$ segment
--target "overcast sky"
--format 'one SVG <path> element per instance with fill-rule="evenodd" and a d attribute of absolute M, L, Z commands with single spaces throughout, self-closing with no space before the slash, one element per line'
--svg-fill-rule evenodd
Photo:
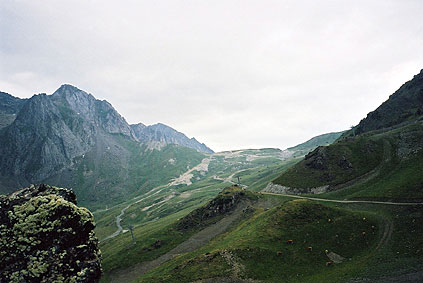
<path fill-rule="evenodd" d="M 161 122 L 203 142 L 216 151 L 247 148 L 277 147 L 283 149 L 297 144 L 319 134 L 347 129 L 356 124 L 423 68 L 423 0 L 314 1 L 215 0 L 169 1 L 127 1 L 83 0 L 77 1 L 43 0 L 0 0 L 0 90 L 19 97 L 29 97 L 36 93 L 52 93 L 65 82 L 93 94 L 96 98 L 108 100 L 128 122 L 150 124 Z"/>

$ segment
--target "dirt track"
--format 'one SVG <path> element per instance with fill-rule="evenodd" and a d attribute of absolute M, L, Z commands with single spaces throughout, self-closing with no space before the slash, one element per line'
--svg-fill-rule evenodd
<path fill-rule="evenodd" d="M 261 194 L 273 195 L 280 196 L 295 198 L 302 199 L 306 199 L 311 200 L 328 202 L 341 203 L 349 204 L 354 203 L 378 204 L 391 205 L 403 206 L 407 206 L 422 205 L 423 203 L 421 202 L 410 203 L 398 202 L 390 202 L 376 201 L 356 200 L 340 200 L 326 199 L 320 198 L 308 197 L 296 195 L 284 194 L 261 192 Z"/>

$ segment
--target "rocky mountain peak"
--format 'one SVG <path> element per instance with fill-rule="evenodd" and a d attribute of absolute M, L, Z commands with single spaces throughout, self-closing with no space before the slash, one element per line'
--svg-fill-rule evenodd
<path fill-rule="evenodd" d="M 146 126 L 142 124 L 130 125 L 133 131 L 138 140 L 145 143 L 154 142 L 159 142 L 164 145 L 170 144 L 174 144 L 191 148 L 195 149 L 198 151 L 206 153 L 213 153 L 213 151 L 204 144 L 200 143 L 194 138 L 189 138 L 184 134 L 162 123 L 157 123 L 157 124 Z"/>

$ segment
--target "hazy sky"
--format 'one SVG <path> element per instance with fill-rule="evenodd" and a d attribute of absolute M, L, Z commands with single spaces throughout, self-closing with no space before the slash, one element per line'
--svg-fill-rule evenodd
<path fill-rule="evenodd" d="M 108 100 L 129 123 L 153 124 L 161 122 L 203 142 L 216 151 L 244 148 L 278 147 L 282 149 L 302 142 L 316 135 L 346 129 L 357 123 L 384 101 L 406 81 L 423 68 L 423 0 L 340 1 L 275 1 L 219 0 L 166 1 L 44 0 L 0 0 L 0 90 L 19 97 L 29 97 L 36 93 L 53 93 L 61 84 L 69 83 L 93 94 L 96 98 Z"/>

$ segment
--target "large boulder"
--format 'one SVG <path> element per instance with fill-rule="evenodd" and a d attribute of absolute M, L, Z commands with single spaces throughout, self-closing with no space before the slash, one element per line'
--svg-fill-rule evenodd
<path fill-rule="evenodd" d="M 93 216 L 87 209 L 76 206 L 76 197 L 72 190 L 53 187 L 46 185 L 32 185 L 27 188 L 19 190 L 7 196 L 0 196 L 0 282 L 98 282 L 101 275 L 100 259 L 101 255 L 98 246 L 98 242 L 93 230 L 95 226 Z"/>

